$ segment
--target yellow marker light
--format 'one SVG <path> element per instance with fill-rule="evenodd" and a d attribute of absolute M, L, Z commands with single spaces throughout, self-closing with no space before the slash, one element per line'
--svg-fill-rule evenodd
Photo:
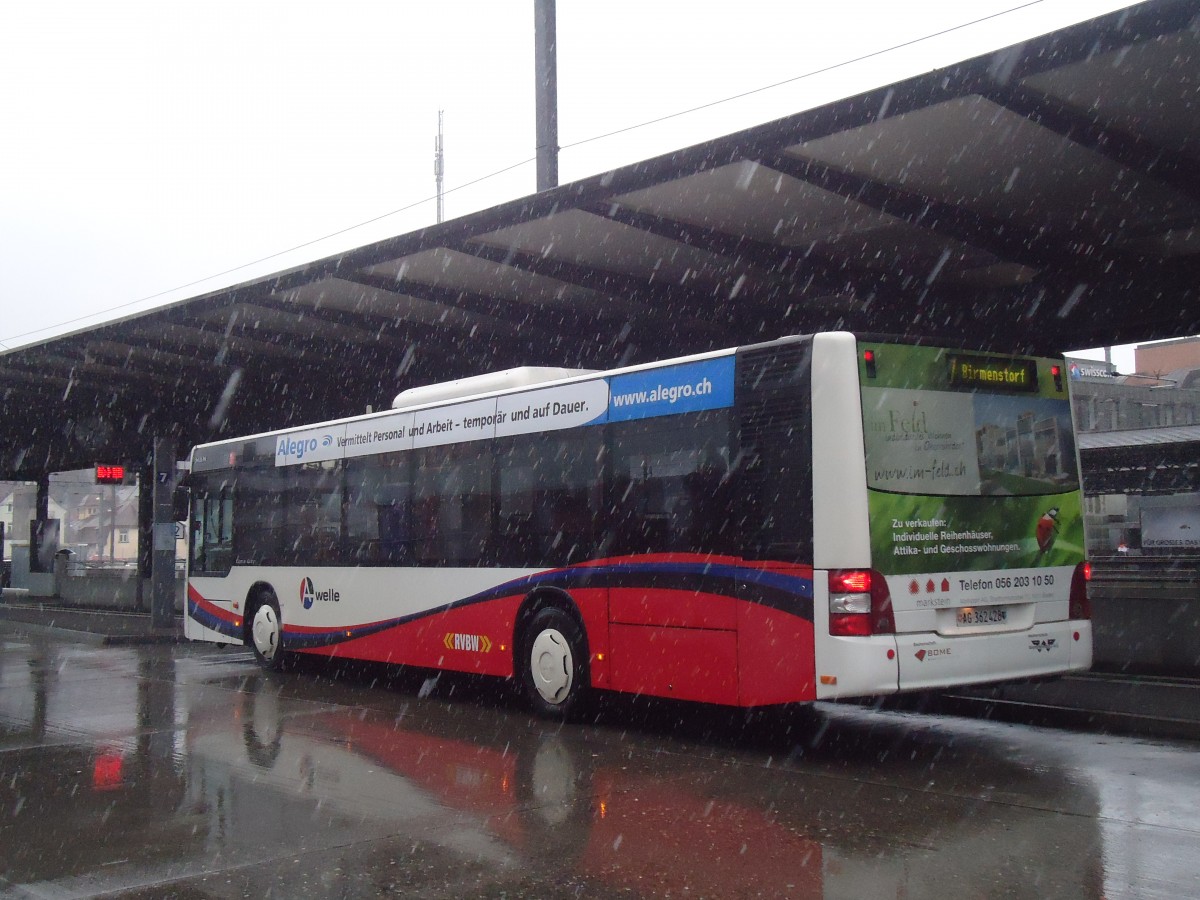
<path fill-rule="evenodd" d="M 829 675 L 820 675 L 820 681 L 822 685 L 832 686 L 837 684 L 837 677 Z"/>

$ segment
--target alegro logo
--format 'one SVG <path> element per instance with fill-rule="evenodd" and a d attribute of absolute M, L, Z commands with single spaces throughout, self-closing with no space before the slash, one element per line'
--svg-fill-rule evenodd
<path fill-rule="evenodd" d="M 280 438 L 276 452 L 277 458 L 294 458 L 301 461 L 306 454 L 316 452 L 319 447 L 328 448 L 334 444 L 334 439 L 332 435 L 327 434 L 322 436 L 320 441 L 314 437 L 298 439 L 286 436 Z"/>

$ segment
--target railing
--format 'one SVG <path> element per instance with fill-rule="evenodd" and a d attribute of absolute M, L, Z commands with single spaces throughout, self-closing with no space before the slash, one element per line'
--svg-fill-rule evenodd
<path fill-rule="evenodd" d="M 1092 580 L 1115 582 L 1200 582 L 1200 557 L 1155 557 L 1123 556 L 1092 557 Z"/>
<path fill-rule="evenodd" d="M 67 577 L 83 577 L 103 573 L 131 573 L 136 572 L 138 565 L 137 560 L 97 560 L 83 561 L 73 556 L 67 564 L 66 573 Z M 184 570 L 185 561 L 179 558 L 175 563 L 175 569 L 178 574 Z"/>
<path fill-rule="evenodd" d="M 1200 558 L 1134 557 L 1093 558 L 1092 578 L 1087 592 L 1093 601 L 1108 602 L 1164 602 L 1193 604 L 1200 600 Z"/>

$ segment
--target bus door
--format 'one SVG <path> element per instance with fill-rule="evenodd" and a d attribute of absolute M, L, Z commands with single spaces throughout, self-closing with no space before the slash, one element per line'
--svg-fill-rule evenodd
<path fill-rule="evenodd" d="M 189 577 L 229 574 L 233 560 L 233 486 L 226 483 L 221 485 L 203 486 L 194 491 L 192 499 L 189 545 Z"/>

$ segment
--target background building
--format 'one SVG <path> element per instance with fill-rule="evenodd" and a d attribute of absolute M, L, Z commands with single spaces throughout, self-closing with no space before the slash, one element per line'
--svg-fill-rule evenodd
<path fill-rule="evenodd" d="M 74 562 L 123 566 L 135 564 L 138 554 L 138 487 L 134 485 L 96 485 L 93 470 L 56 473 L 50 478 L 49 519 L 59 521 L 58 546 L 72 551 Z M 22 482 L 0 482 L 0 520 L 4 525 L 4 559 L 11 559 L 13 548 L 28 547 L 30 521 L 36 517 L 36 484 Z"/>
<path fill-rule="evenodd" d="M 1091 556 L 1200 556 L 1200 338 L 1188 338 L 1138 347 L 1134 353 L 1138 374 L 1121 375 L 1109 364 L 1068 358 L 1074 416 L 1080 444 L 1085 494 L 1085 521 L 1089 551 Z"/>

